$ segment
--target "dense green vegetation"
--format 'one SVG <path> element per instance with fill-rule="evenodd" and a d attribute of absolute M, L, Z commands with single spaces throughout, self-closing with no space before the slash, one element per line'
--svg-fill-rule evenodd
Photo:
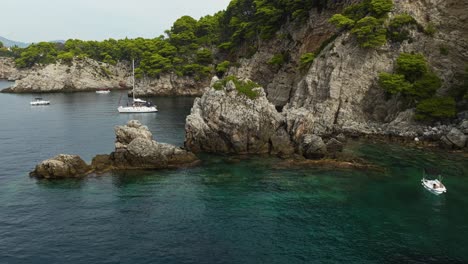
<path fill-rule="evenodd" d="M 454 116 L 456 111 L 454 98 L 450 97 L 437 97 L 436 92 L 441 87 L 442 83 L 439 77 L 429 69 L 428 65 L 423 55 L 417 54 L 402 53 L 397 60 L 396 70 L 394 74 L 386 73 L 379 74 L 379 86 L 390 94 L 398 94 L 407 98 L 414 104 L 416 104 L 417 114 L 417 118 L 423 120 L 435 120 L 443 118 L 450 118 Z"/>
<path fill-rule="evenodd" d="M 387 29 L 384 25 L 385 15 L 393 9 L 393 0 L 365 0 L 360 3 L 351 5 L 344 9 L 343 14 L 336 14 L 328 21 L 331 23 L 342 29 L 351 29 L 351 31 L 356 37 L 361 47 L 368 48 L 375 48 L 384 45 L 387 41 Z"/>
<path fill-rule="evenodd" d="M 391 11 L 393 7 L 393 0 L 365 0 L 360 3 L 351 5 L 344 9 L 343 14 L 336 14 L 328 21 L 337 27 L 343 30 L 350 30 L 358 41 L 361 47 L 368 48 L 375 48 L 384 45 L 388 39 L 394 42 L 400 42 L 410 39 L 409 28 L 414 27 L 418 28 L 420 27 L 414 18 L 407 14 L 402 14 L 394 16 L 386 25 L 387 13 Z"/>
<path fill-rule="evenodd" d="M 0 41 L 0 57 L 8 57 L 12 56 L 12 53 L 4 46 L 3 42 Z"/>
<path fill-rule="evenodd" d="M 391 19 L 388 26 L 388 30 L 387 37 L 391 40 L 395 42 L 401 42 L 405 40 L 410 40 L 410 35 L 409 30 L 412 26 L 417 28 L 418 24 L 415 19 L 411 16 L 407 14 L 399 14 L 401 15 L 397 15 Z"/>
<path fill-rule="evenodd" d="M 260 85 L 250 80 L 244 81 L 246 80 L 239 80 L 237 77 L 233 76 L 229 76 L 227 77 L 222 79 L 216 82 L 212 87 L 216 90 L 221 90 L 226 86 L 229 81 L 233 82 L 239 94 L 242 94 L 246 96 L 251 99 L 255 99 L 259 96 L 258 92 L 253 90 L 254 88 L 261 87 Z"/>
<path fill-rule="evenodd" d="M 305 69 L 310 67 L 310 66 L 313 62 L 314 61 L 316 56 L 315 53 L 304 53 L 300 58 L 300 66 L 299 66 L 301 70 Z"/>
<path fill-rule="evenodd" d="M 36 64 L 47 64 L 59 61 L 70 63 L 75 59 L 89 58 L 110 64 L 115 64 L 119 62 L 128 62 L 134 59 L 137 67 L 136 71 L 137 77 L 158 77 L 162 74 L 172 72 L 180 76 L 189 76 L 200 79 L 215 73 L 219 75 L 224 74 L 231 63 L 236 57 L 246 55 L 241 53 L 246 51 L 251 53 L 256 51 L 255 46 L 259 39 L 268 39 L 273 37 L 283 24 L 289 21 L 301 23 L 308 17 L 311 8 L 323 9 L 327 7 L 328 0 L 232 0 L 225 11 L 203 17 L 197 20 L 189 16 L 184 16 L 175 21 L 171 28 L 166 31 L 166 35 L 151 39 L 138 38 L 117 40 L 111 39 L 100 41 L 67 40 L 64 44 L 41 42 L 23 49 L 15 47 L 10 55 L 16 57 L 17 68 L 29 68 Z M 279 65 L 287 58 L 283 56 L 273 58 L 272 65 Z M 218 48 L 220 52 L 213 55 Z M 243 50 L 242 47 L 251 47 Z"/>

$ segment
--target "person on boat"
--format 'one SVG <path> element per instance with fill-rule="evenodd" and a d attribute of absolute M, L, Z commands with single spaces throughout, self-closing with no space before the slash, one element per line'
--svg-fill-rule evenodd
<path fill-rule="evenodd" d="M 434 182 L 433 187 L 435 189 L 437 189 L 437 186 Z"/>

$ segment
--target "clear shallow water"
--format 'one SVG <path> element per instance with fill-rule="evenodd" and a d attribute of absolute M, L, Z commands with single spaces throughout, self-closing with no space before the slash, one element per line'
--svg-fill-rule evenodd
<path fill-rule="evenodd" d="M 135 117 L 148 125 L 158 140 L 182 145 L 185 115 L 190 111 L 193 98 L 153 98 L 162 111 L 154 115 L 120 115 L 115 112 L 120 94 L 100 95 L 86 93 L 43 95 L 53 103 L 50 107 L 32 108 L 28 104 L 33 96 L 0 94 L 0 104 L 2 108 L 0 132 L 0 263 L 314 263 L 468 263 L 468 163 L 465 156 L 403 148 L 395 145 L 353 143 L 348 150 L 383 166 L 386 172 L 317 169 L 311 168 L 284 169 L 276 159 L 255 157 L 244 159 L 215 156 L 203 156 L 204 166 L 189 169 L 119 173 L 81 180 L 39 181 L 29 178 L 27 174 L 37 162 L 60 153 L 78 154 L 89 161 L 96 153 L 112 152 L 114 138 L 113 127 Z M 436 197 L 420 187 L 421 168 L 428 165 L 440 167 L 445 173 L 445 182 L 449 190 L 448 194 Z"/>

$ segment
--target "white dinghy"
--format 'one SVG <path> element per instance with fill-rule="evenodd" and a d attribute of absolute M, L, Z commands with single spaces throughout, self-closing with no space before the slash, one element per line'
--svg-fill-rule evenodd
<path fill-rule="evenodd" d="M 110 90 L 108 89 L 100 89 L 96 90 L 96 93 L 99 94 L 109 94 L 110 92 Z"/>
<path fill-rule="evenodd" d="M 50 101 L 44 100 L 41 98 L 35 98 L 34 100 L 29 103 L 31 104 L 29 105 L 34 106 L 49 105 L 50 103 Z"/>
<path fill-rule="evenodd" d="M 435 179 L 431 180 L 430 179 L 426 179 L 426 172 L 428 172 L 428 170 L 426 168 L 423 173 L 424 173 L 424 175 L 421 181 L 422 186 L 429 191 L 434 194 L 439 195 L 447 192 L 447 190 L 443 183 L 442 182 L 442 178 L 440 174 L 438 172 L 439 179 Z"/>

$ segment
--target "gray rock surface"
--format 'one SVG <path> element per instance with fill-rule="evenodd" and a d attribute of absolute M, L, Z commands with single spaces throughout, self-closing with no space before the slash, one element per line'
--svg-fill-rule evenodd
<path fill-rule="evenodd" d="M 185 145 L 187 149 L 196 152 L 234 153 L 239 154 L 255 154 L 266 153 L 284 155 L 288 155 L 294 152 L 293 146 L 286 129 L 283 116 L 277 112 L 274 106 L 268 101 L 262 88 L 256 88 L 259 94 L 258 98 L 254 99 L 250 99 L 243 95 L 237 92 L 234 83 L 230 82 L 221 90 L 209 89 L 202 97 L 195 100 L 191 113 L 187 118 L 186 123 L 186 136 Z"/>
<path fill-rule="evenodd" d="M 5 92 L 20 93 L 65 92 L 75 92 L 95 90 L 100 88 L 117 89 L 127 89 L 132 86 L 131 73 L 131 68 L 128 64 L 120 63 L 113 65 L 100 62 L 88 58 L 81 60 L 76 59 L 71 63 L 63 63 L 59 61 L 55 64 L 43 65 L 36 65 L 29 69 L 19 69 L 15 68 L 14 60 L 10 58 L 0 58 L 0 79 L 16 80 L 16 84 Z M 157 78 L 144 78 L 136 80 L 135 94 L 138 96 L 144 96 L 159 95 L 164 96 L 175 95 L 198 96 L 203 93 L 203 88 L 208 85 L 208 78 L 197 82 L 193 78 L 185 77 L 179 77 L 174 74 L 165 74 Z"/>
<path fill-rule="evenodd" d="M 51 179 L 68 178 L 73 178 L 82 177 L 91 172 L 92 170 L 91 166 L 87 165 L 79 156 L 73 155 L 66 155 L 62 154 L 53 158 L 43 161 L 37 165 L 34 170 L 30 174 L 31 176 L 39 178 Z"/>
<path fill-rule="evenodd" d="M 447 139 L 457 148 L 462 148 L 466 146 L 466 144 L 468 136 L 464 135 L 465 134 L 456 128 L 453 128 L 446 136 Z"/>
<path fill-rule="evenodd" d="M 169 144 L 159 143 L 153 140 L 151 132 L 137 120 L 131 120 L 124 126 L 118 126 L 115 128 L 116 136 L 116 147 L 115 151 L 108 155 L 98 155 L 93 158 L 91 165 L 87 165 L 79 156 L 73 155 L 59 155 L 51 159 L 39 163 L 30 175 L 39 178 L 45 178 L 49 179 L 62 178 L 80 177 L 88 175 L 92 173 L 101 173 L 112 170 L 156 169 L 170 168 L 174 168 L 193 165 L 199 162 L 198 158 L 192 153 L 175 146 Z"/>

